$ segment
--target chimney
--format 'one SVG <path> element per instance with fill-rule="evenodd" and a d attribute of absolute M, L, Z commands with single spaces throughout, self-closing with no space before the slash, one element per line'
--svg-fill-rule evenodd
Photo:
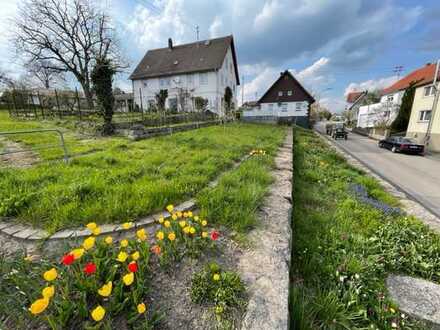
<path fill-rule="evenodd" d="M 171 38 L 169 38 L 168 41 L 168 46 L 169 50 L 172 50 L 173 48 L 173 43 Z"/>
<path fill-rule="evenodd" d="M 428 62 L 427 64 L 426 62 L 426 66 L 429 66 L 433 63 Z"/>

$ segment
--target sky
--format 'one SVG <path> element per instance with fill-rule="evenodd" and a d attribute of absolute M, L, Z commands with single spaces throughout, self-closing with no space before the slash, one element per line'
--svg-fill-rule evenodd
<path fill-rule="evenodd" d="M 200 40 L 233 34 L 238 60 L 240 77 L 244 78 L 244 101 L 257 100 L 277 78 L 281 71 L 289 69 L 320 103 L 337 112 L 342 111 L 345 105 L 345 96 L 349 91 L 384 88 L 396 81 L 398 76 L 394 71 L 395 66 L 403 66 L 402 76 L 427 63 L 436 61 L 440 56 L 440 2 L 436 0 L 127 0 L 97 0 L 111 16 L 124 54 L 131 66 L 116 78 L 115 85 L 130 92 L 131 84 L 127 78 L 149 48 L 166 47 L 168 38 L 172 37 L 174 44 L 197 41 L 196 26 L 198 26 Z M 0 69 L 5 69 L 11 74 L 18 75 L 21 69 L 20 57 L 15 54 L 8 39 L 13 26 L 9 20 L 14 17 L 19 0 L 0 0 L 2 11 L 0 15 Z"/>

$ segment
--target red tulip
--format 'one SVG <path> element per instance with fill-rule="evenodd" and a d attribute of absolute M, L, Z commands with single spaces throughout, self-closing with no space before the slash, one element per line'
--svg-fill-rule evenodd
<path fill-rule="evenodd" d="M 83 270 L 84 270 L 84 274 L 85 273 L 88 275 L 90 275 L 96 272 L 96 264 L 95 264 L 91 262 L 86 264 Z"/>
<path fill-rule="evenodd" d="M 72 264 L 74 262 L 75 258 L 73 254 L 67 254 L 62 257 L 62 263 L 67 266 Z"/>
<path fill-rule="evenodd" d="M 213 231 L 212 233 L 211 231 L 211 239 L 215 241 L 216 240 L 218 239 L 220 235 L 217 231 Z"/>
<path fill-rule="evenodd" d="M 134 273 L 137 272 L 138 268 L 138 266 L 136 262 L 132 262 L 128 264 L 128 268 L 130 272 Z"/>

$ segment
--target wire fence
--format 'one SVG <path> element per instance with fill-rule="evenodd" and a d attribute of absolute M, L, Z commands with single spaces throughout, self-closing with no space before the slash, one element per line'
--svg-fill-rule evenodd
<path fill-rule="evenodd" d="M 77 90 L 73 91 L 67 90 L 22 90 L 14 89 L 4 92 L 2 98 L 8 110 L 11 117 L 22 119 L 41 120 L 49 120 L 53 119 L 79 121 L 80 122 L 92 122 L 98 124 L 103 121 L 100 110 L 95 99 L 89 100 L 81 93 Z M 209 112 L 196 112 L 174 113 L 167 111 L 141 111 L 140 107 L 134 103 L 132 94 L 114 94 L 115 102 L 113 118 L 113 122 L 117 127 L 126 128 L 134 124 L 140 124 L 149 127 L 155 127 L 166 126 L 198 121 L 207 121 L 215 119 L 218 116 Z"/>

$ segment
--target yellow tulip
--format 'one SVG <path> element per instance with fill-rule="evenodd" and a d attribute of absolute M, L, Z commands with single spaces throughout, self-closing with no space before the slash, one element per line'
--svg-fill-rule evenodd
<path fill-rule="evenodd" d="M 123 281 L 126 286 L 128 286 L 132 284 L 134 280 L 134 273 L 131 272 L 123 276 Z"/>
<path fill-rule="evenodd" d="M 94 247 L 95 243 L 95 237 L 88 237 L 88 238 L 84 240 L 83 245 L 83 246 L 85 250 L 89 250 Z"/>
<path fill-rule="evenodd" d="M 133 225 L 133 223 L 131 222 L 126 222 L 122 224 L 122 228 L 126 230 L 130 229 Z"/>
<path fill-rule="evenodd" d="M 164 223 L 164 217 L 162 216 L 159 217 L 159 222 L 160 224 Z"/>
<path fill-rule="evenodd" d="M 51 269 L 47 271 L 43 274 L 43 278 L 47 281 L 52 281 L 56 279 L 58 275 L 57 270 L 54 268 Z"/>
<path fill-rule="evenodd" d="M 42 298 L 37 300 L 30 306 L 29 311 L 34 315 L 40 314 L 41 313 L 47 308 L 49 303 L 49 299 L 44 297 Z"/>
<path fill-rule="evenodd" d="M 174 209 L 174 206 L 171 204 L 166 207 L 167 211 L 171 213 Z"/>
<path fill-rule="evenodd" d="M 171 225 L 170 220 L 169 222 L 168 220 L 164 222 L 164 226 L 167 228 L 169 228 Z"/>
<path fill-rule="evenodd" d="M 98 305 L 91 313 L 91 315 L 94 321 L 98 322 L 102 320 L 104 317 L 106 312 L 105 310 L 102 306 Z"/>
<path fill-rule="evenodd" d="M 42 291 L 42 294 L 43 298 L 49 299 L 53 297 L 55 292 L 55 287 L 53 286 L 47 286 L 49 287 L 45 287 Z"/>
<path fill-rule="evenodd" d="M 141 229 L 136 232 L 137 237 L 142 241 L 143 241 L 147 240 L 148 236 L 144 228 Z"/>
<path fill-rule="evenodd" d="M 112 291 L 112 283 L 110 280 L 108 283 L 103 285 L 99 290 L 98 288 L 98 294 L 104 297 L 109 297 Z"/>
<path fill-rule="evenodd" d="M 87 229 L 90 229 L 88 230 L 92 231 L 97 228 L 97 224 L 95 222 L 91 222 L 86 225 Z"/>
<path fill-rule="evenodd" d="M 113 242 L 113 237 L 111 236 L 107 236 L 104 241 L 105 241 L 106 244 L 111 245 Z"/>
<path fill-rule="evenodd" d="M 203 220 L 201 224 L 203 225 L 201 226 L 206 226 L 207 225 L 207 221 L 205 220 Z"/>
<path fill-rule="evenodd" d="M 125 262 L 128 257 L 127 253 L 126 253 L 122 251 L 118 254 L 117 259 L 117 261 L 122 262 L 120 263 Z"/>
<path fill-rule="evenodd" d="M 73 250 L 72 249 L 71 254 L 74 256 L 75 260 L 80 259 L 83 255 L 85 251 L 83 248 L 78 248 Z"/>
<path fill-rule="evenodd" d="M 93 231 L 92 229 L 92 233 L 94 236 L 98 236 L 101 232 L 101 231 L 100 227 L 96 227 Z"/>
<path fill-rule="evenodd" d="M 186 221 L 180 221 L 179 224 L 181 228 L 184 228 L 186 225 Z"/>
<path fill-rule="evenodd" d="M 208 232 L 204 232 L 206 231 L 202 232 L 202 236 L 203 238 L 207 238 L 208 236 Z"/>
<path fill-rule="evenodd" d="M 122 248 L 126 248 L 127 247 L 129 243 L 128 244 L 128 240 L 124 239 L 120 241 L 120 245 Z"/>
<path fill-rule="evenodd" d="M 179 211 L 176 213 L 179 218 L 181 218 L 183 214 L 181 213 L 183 212 Z"/>
<path fill-rule="evenodd" d="M 196 233 L 196 229 L 194 227 L 190 227 L 189 233 L 190 232 L 191 234 L 195 234 Z"/>
<path fill-rule="evenodd" d="M 168 238 L 170 241 L 174 241 L 176 238 L 176 236 L 174 232 L 172 232 L 168 234 Z"/>
<path fill-rule="evenodd" d="M 162 231 L 158 231 L 156 235 L 156 238 L 159 240 L 163 240 L 164 238 L 164 233 Z"/>
<path fill-rule="evenodd" d="M 137 251 L 131 254 L 132 261 L 133 260 L 137 261 L 140 257 L 140 253 Z"/>
<path fill-rule="evenodd" d="M 214 282 L 215 281 L 219 281 L 220 279 L 220 275 L 218 274 L 214 274 L 213 277 Z"/>
<path fill-rule="evenodd" d="M 187 226 L 183 228 L 184 233 L 188 234 L 190 232 L 190 228 L 192 227 Z"/>
<path fill-rule="evenodd" d="M 146 305 L 143 303 L 137 305 L 137 310 L 139 314 L 141 314 L 145 313 L 146 309 Z"/>
<path fill-rule="evenodd" d="M 194 220 L 198 222 L 199 220 L 199 216 L 194 216 Z"/>
<path fill-rule="evenodd" d="M 187 215 L 188 213 L 188 217 L 192 218 L 193 216 L 193 215 L 192 211 L 188 211 Z"/>
<path fill-rule="evenodd" d="M 172 215 L 172 219 L 175 220 L 177 220 L 178 216 L 177 218 L 177 214 L 173 213 Z"/>

